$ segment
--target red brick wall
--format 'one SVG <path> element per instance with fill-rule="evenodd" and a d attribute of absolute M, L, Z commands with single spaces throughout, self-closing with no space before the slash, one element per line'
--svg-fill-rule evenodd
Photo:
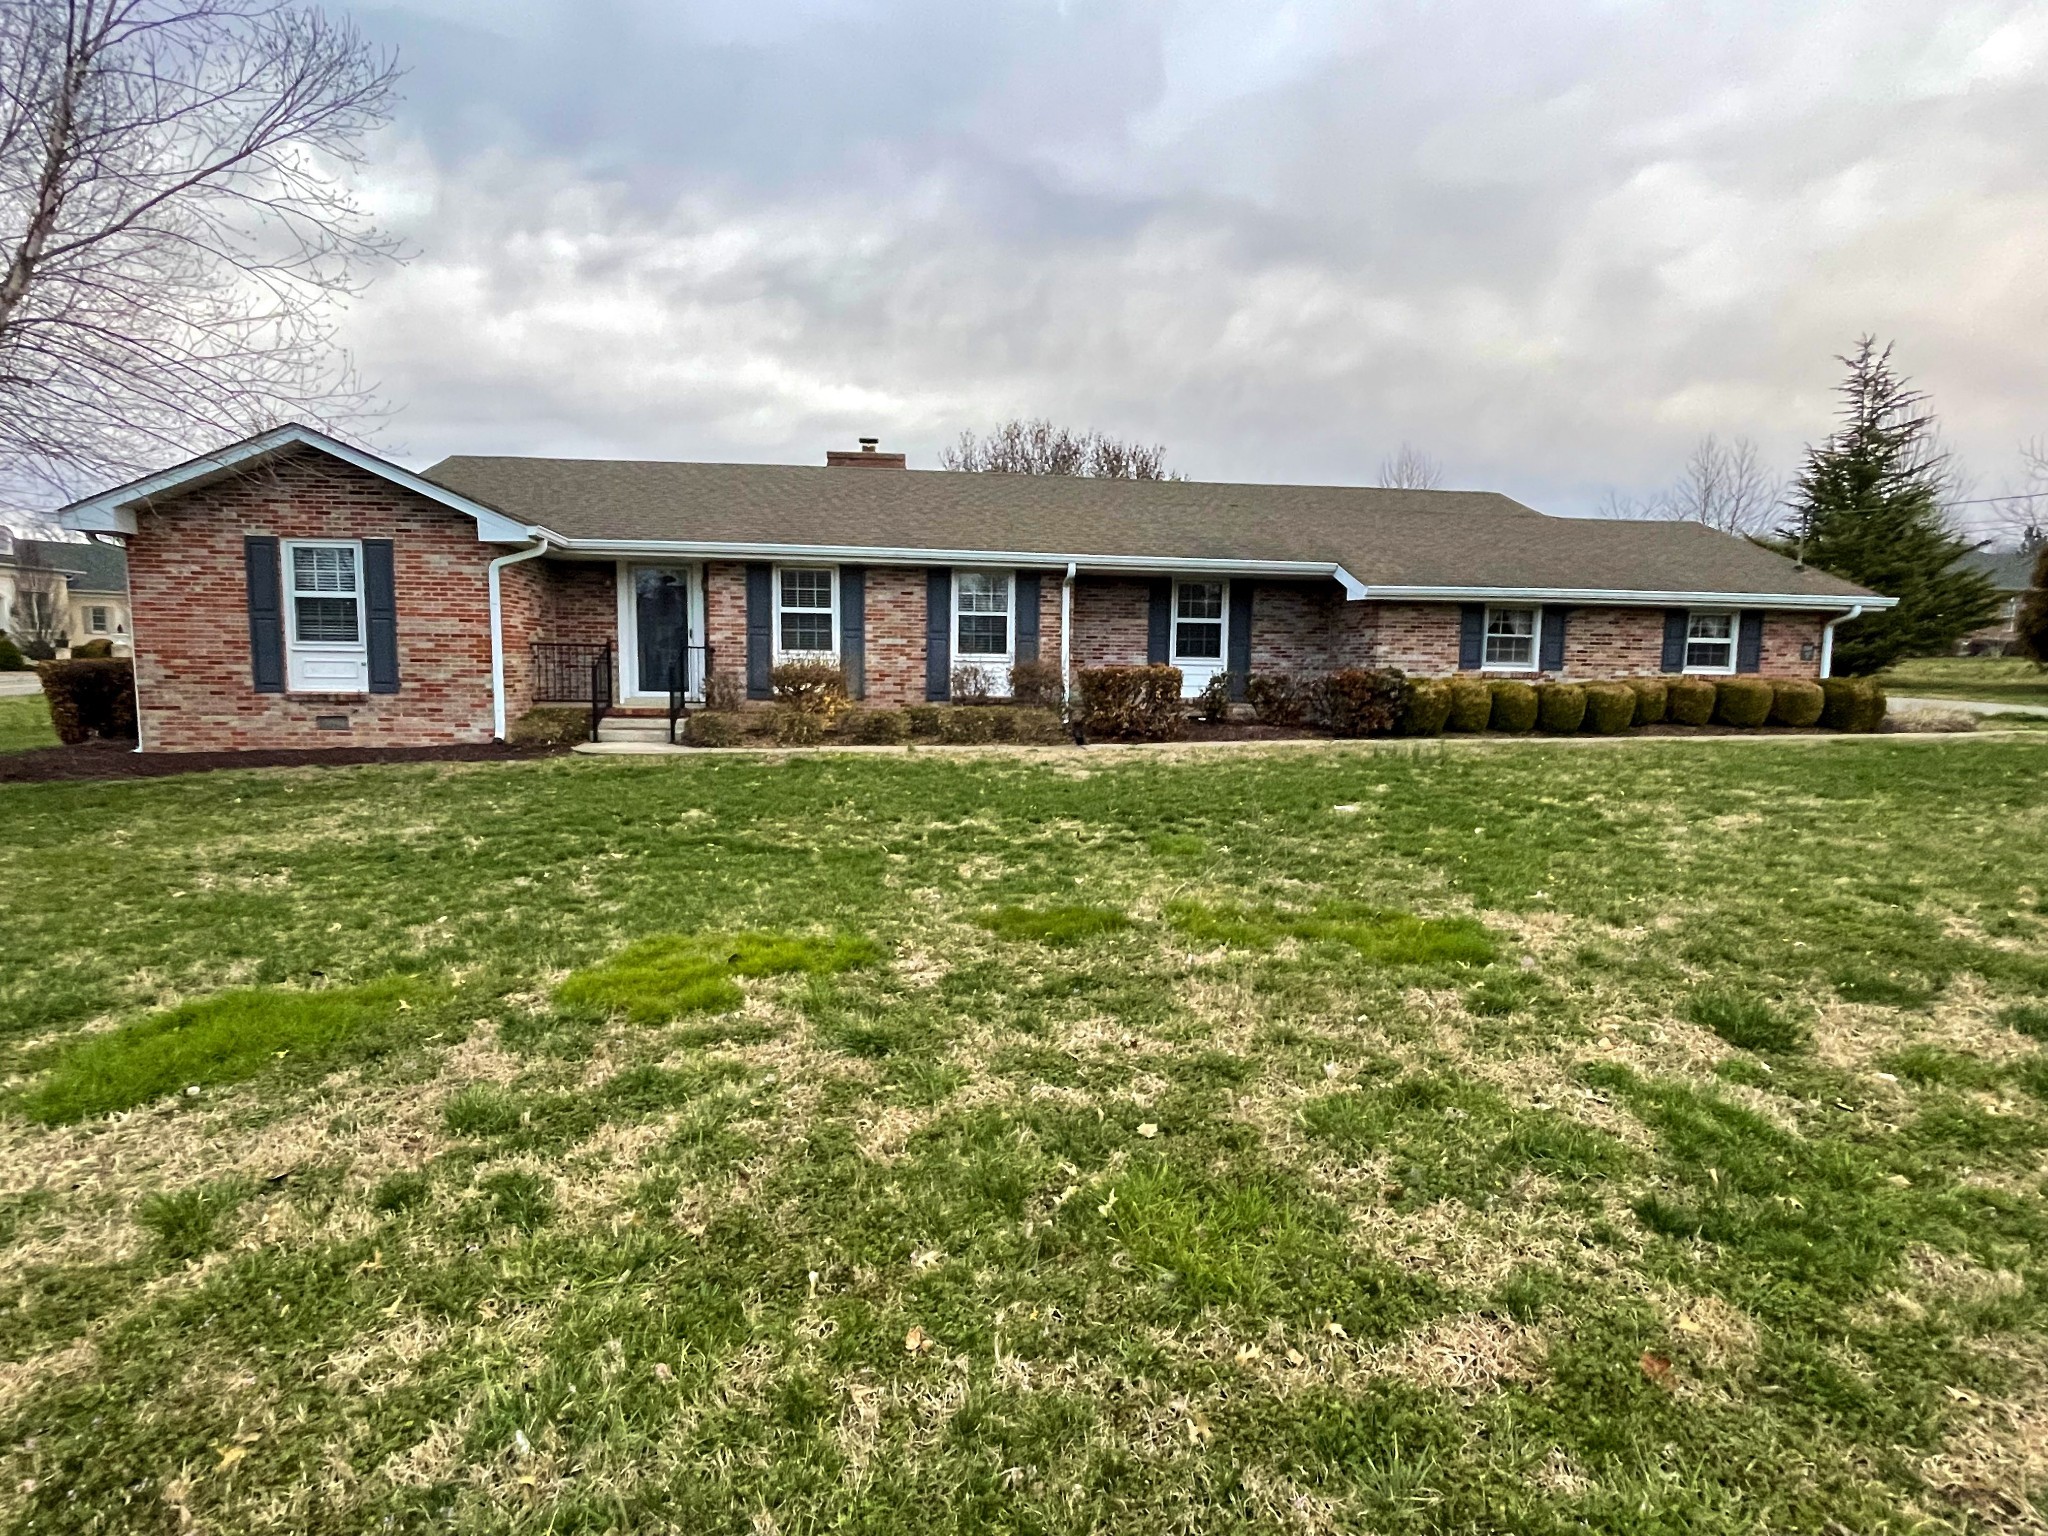
<path fill-rule="evenodd" d="M 1819 655 L 1824 617 L 1794 612 L 1773 612 L 1765 615 L 1761 671 L 1763 675 L 1790 677 L 1818 677 Z M 1802 648 L 1808 653 L 1802 657 Z"/>
<path fill-rule="evenodd" d="M 139 514 L 139 529 L 128 550 L 136 635 L 138 696 L 144 745 L 152 751 L 421 744 L 487 741 L 492 729 L 486 566 L 502 549 L 478 542 L 472 520 L 425 498 L 309 450 L 279 458 L 258 473 L 226 479 Z M 393 539 L 400 681 L 397 694 L 352 696 L 257 694 L 251 680 L 243 542 L 244 535 Z M 538 576 L 510 579 L 530 565 L 507 571 L 508 651 L 519 656 L 540 610 Z M 316 730 L 315 716 L 347 716 L 349 732 Z"/>
<path fill-rule="evenodd" d="M 1339 632 L 1339 605 L 1343 595 L 1334 582 L 1313 584 L 1257 582 L 1252 598 L 1251 669 L 1254 673 L 1273 672 L 1311 675 L 1329 671 Z"/>
<path fill-rule="evenodd" d="M 732 676 L 743 690 L 746 676 L 746 621 L 745 564 L 737 562 L 709 562 L 704 569 L 706 642 L 712 647 L 713 672 Z"/>
<path fill-rule="evenodd" d="M 1336 649 L 1343 665 L 1391 666 L 1418 674 L 1443 674 L 1457 670 L 1461 610 L 1454 604 L 1365 603 L 1345 603 L 1339 622 L 1341 639 Z M 1566 622 L 1565 664 L 1562 673 L 1542 675 L 1584 680 L 1657 673 L 1661 670 L 1664 612 L 1661 608 L 1572 607 Z M 1780 676 L 1818 676 L 1819 617 L 1795 613 L 1767 613 L 1761 674 Z M 1538 674 L 1501 672 L 1493 675 L 1528 677 Z M 1812 651 L 1802 659 L 1801 647 Z"/>
<path fill-rule="evenodd" d="M 1072 666 L 1076 669 L 1108 665 L 1143 665 L 1148 661 L 1149 587 L 1145 580 L 1090 577 L 1083 575 L 1077 581 L 1073 604 Z"/>
<path fill-rule="evenodd" d="M 618 644 L 618 571 L 614 561 L 586 562 L 545 559 L 533 563 L 543 580 L 545 593 L 541 639 L 562 642 Z"/>

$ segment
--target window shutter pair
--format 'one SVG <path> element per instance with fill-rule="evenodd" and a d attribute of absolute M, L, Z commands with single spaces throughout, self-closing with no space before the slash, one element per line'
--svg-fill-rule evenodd
<path fill-rule="evenodd" d="M 1565 658 L 1568 609 L 1561 607 L 1547 607 L 1540 610 L 1540 639 L 1539 670 L 1548 673 L 1563 672 L 1565 665 Z"/>
<path fill-rule="evenodd" d="M 1235 578 L 1228 585 L 1227 663 L 1229 696 L 1234 703 L 1245 700 L 1252 652 L 1253 581 Z"/>
<path fill-rule="evenodd" d="M 1683 673 L 1690 610 L 1672 609 L 1666 611 L 1661 662 L 1661 671 L 1666 674 Z"/>
<path fill-rule="evenodd" d="M 927 620 L 926 633 L 927 657 L 926 697 L 928 701 L 943 702 L 950 698 L 951 656 L 952 589 L 950 568 L 937 567 L 927 570 Z"/>
<path fill-rule="evenodd" d="M 1482 668 L 1484 655 L 1485 606 L 1480 604 L 1464 604 L 1460 608 L 1459 670 L 1478 670 Z"/>
<path fill-rule="evenodd" d="M 1014 655 L 1018 662 L 1040 660 L 1040 624 L 1041 574 L 1034 571 L 1018 571 L 1015 576 L 1015 604 Z"/>
<path fill-rule="evenodd" d="M 253 690 L 259 693 L 283 693 L 286 689 L 281 541 L 275 536 L 245 536 L 245 579 Z M 396 694 L 400 687 L 396 623 L 394 542 L 390 540 L 362 539 L 362 594 L 370 693 Z"/>
<path fill-rule="evenodd" d="M 1761 668 L 1764 617 L 1761 612 L 1746 610 L 1738 614 L 1738 641 L 1736 649 L 1736 668 L 1739 673 L 1759 673 Z"/>
<path fill-rule="evenodd" d="M 773 573 L 770 564 L 750 561 L 745 567 L 746 697 L 752 700 L 766 700 L 772 696 L 771 674 L 773 663 Z"/>

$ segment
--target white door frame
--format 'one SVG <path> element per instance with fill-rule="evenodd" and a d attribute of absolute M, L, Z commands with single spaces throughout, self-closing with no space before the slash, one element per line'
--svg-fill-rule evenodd
<path fill-rule="evenodd" d="M 619 704 L 667 703 L 668 692 L 645 693 L 638 690 L 637 619 L 632 571 L 640 567 L 685 571 L 687 625 L 686 646 L 702 646 L 705 629 L 704 567 L 700 564 L 672 561 L 631 561 L 621 558 L 615 562 L 617 611 L 617 650 L 619 658 Z M 685 699 L 701 703 L 704 678 L 693 673 Z"/>

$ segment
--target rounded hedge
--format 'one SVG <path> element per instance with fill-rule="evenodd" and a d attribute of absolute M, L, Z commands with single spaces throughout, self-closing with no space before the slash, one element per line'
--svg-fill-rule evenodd
<path fill-rule="evenodd" d="M 1555 734 L 1568 734 L 1577 732 L 1585 719 L 1587 705 L 1585 690 L 1581 685 L 1561 682 L 1547 682 L 1536 685 L 1538 704 L 1538 724 L 1543 731 Z"/>
<path fill-rule="evenodd" d="M 937 733 L 939 741 L 949 744 L 981 744 L 996 740 L 996 722 L 993 710 L 983 707 L 955 705 L 941 711 Z"/>
<path fill-rule="evenodd" d="M 1453 707 L 1452 688 L 1449 680 L 1436 678 L 1411 680 L 1403 698 L 1398 728 L 1401 735 L 1426 737 L 1440 735 L 1445 729 Z"/>
<path fill-rule="evenodd" d="M 907 719 L 900 711 L 884 709 L 856 709 L 847 715 L 841 725 L 842 734 L 850 741 L 866 745 L 892 745 L 906 740 L 910 733 Z"/>
<path fill-rule="evenodd" d="M 1618 734 L 1627 730 L 1634 722 L 1638 701 L 1637 691 L 1624 682 L 1597 682 L 1584 685 L 1585 709 L 1583 729 L 1593 734 Z"/>
<path fill-rule="evenodd" d="M 1666 719 L 1670 687 L 1662 677 L 1629 678 L 1626 683 L 1634 697 L 1634 714 L 1632 723 L 1639 726 L 1659 723 Z"/>
<path fill-rule="evenodd" d="M 1531 731 L 1536 726 L 1539 713 L 1539 702 L 1536 689 L 1528 683 L 1510 680 L 1497 680 L 1490 685 L 1492 695 L 1489 722 L 1490 730 L 1518 733 Z"/>
<path fill-rule="evenodd" d="M 1825 693 L 1819 683 L 1806 679 L 1778 679 L 1772 681 L 1773 699 L 1769 720 L 1775 724 L 1795 728 L 1810 728 L 1820 720 L 1825 704 Z"/>
<path fill-rule="evenodd" d="M 1667 684 L 1667 718 L 1674 724 L 1696 727 L 1708 724 L 1714 713 L 1717 690 L 1712 682 L 1694 678 L 1678 678 Z"/>
<path fill-rule="evenodd" d="M 1716 723 L 1739 729 L 1752 729 L 1762 726 L 1769 718 L 1774 698 L 1772 684 L 1758 677 L 1724 679 L 1717 684 L 1713 718 Z"/>
<path fill-rule="evenodd" d="M 1827 729 L 1863 733 L 1875 731 L 1884 719 L 1889 704 L 1883 689 L 1870 678 L 1830 678 L 1821 682 L 1825 702 L 1820 723 Z"/>
<path fill-rule="evenodd" d="M 1488 729 L 1493 705 L 1493 693 L 1491 685 L 1483 679 L 1461 677 L 1451 681 L 1449 688 L 1451 702 L 1446 728 L 1456 732 L 1480 732 Z"/>
<path fill-rule="evenodd" d="M 720 711 L 705 711 L 688 715 L 683 723 L 683 739 L 688 745 L 709 748 L 729 747 L 737 745 L 742 738 L 742 727 L 737 714 Z"/>
<path fill-rule="evenodd" d="M 587 739 L 590 733 L 590 709 L 582 706 L 536 706 L 510 724 L 506 738 L 509 745 L 526 748 L 548 748 L 571 747 Z"/>

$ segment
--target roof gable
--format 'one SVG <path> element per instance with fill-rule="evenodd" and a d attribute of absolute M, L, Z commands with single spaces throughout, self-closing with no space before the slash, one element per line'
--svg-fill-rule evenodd
<path fill-rule="evenodd" d="M 524 543 L 537 536 L 538 531 L 461 492 L 428 480 L 389 461 L 303 425 L 288 424 L 74 503 L 58 511 L 60 525 L 73 531 L 132 535 L 137 531 L 136 510 L 150 503 L 183 495 L 229 475 L 247 471 L 281 453 L 303 447 L 326 455 L 458 511 L 476 522 L 480 542 Z"/>

